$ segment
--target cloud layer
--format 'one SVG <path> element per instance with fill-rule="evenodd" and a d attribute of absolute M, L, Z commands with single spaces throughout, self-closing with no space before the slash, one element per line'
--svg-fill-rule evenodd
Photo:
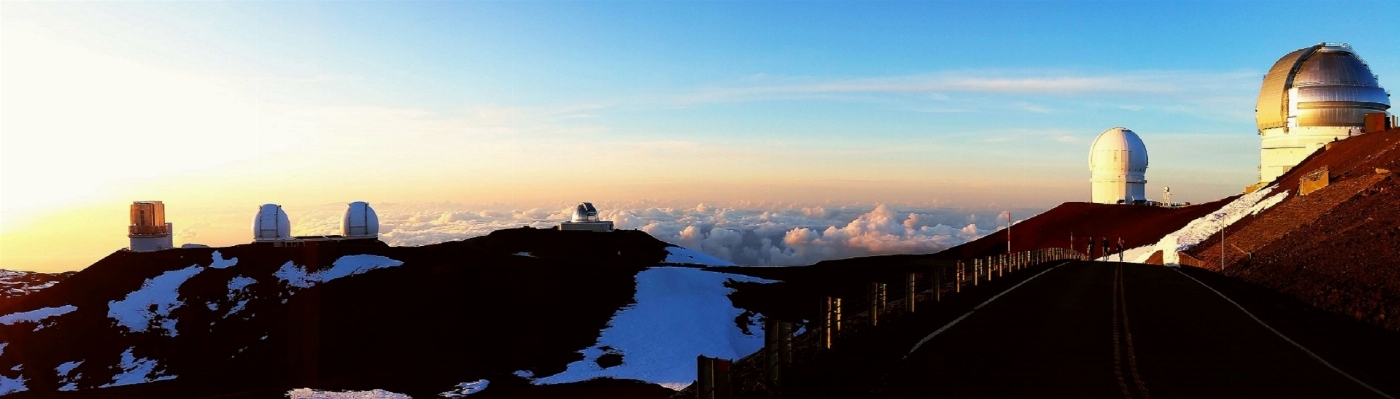
<path fill-rule="evenodd" d="M 621 206 L 614 208 L 601 203 L 601 218 L 614 221 L 617 228 L 642 230 L 661 240 L 701 251 L 713 256 L 742 265 L 805 265 L 823 260 L 885 254 L 916 254 L 933 253 L 986 235 L 1005 223 L 998 211 L 939 208 L 898 209 L 890 205 L 811 206 L 807 207 L 772 205 L 731 206 L 722 207 L 700 204 L 693 207 Z M 525 226 L 550 229 L 571 216 L 572 206 L 558 209 L 494 210 L 432 209 L 437 207 L 390 205 L 378 210 L 381 222 L 381 240 L 395 246 L 418 246 L 485 235 L 495 230 Z M 294 235 L 338 234 L 340 213 L 328 210 L 293 216 Z M 976 221 L 980 216 L 984 222 L 981 227 Z"/>

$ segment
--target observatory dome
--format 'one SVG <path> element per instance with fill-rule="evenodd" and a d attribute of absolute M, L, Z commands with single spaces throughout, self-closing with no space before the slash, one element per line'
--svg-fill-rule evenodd
<path fill-rule="evenodd" d="M 1092 201 L 1098 203 L 1108 203 L 1129 202 L 1146 199 L 1144 186 L 1146 182 L 1145 175 L 1148 165 L 1148 154 L 1144 143 L 1133 131 L 1119 126 L 1105 131 L 1098 136 L 1091 146 L 1089 161 L 1091 174 Z"/>
<path fill-rule="evenodd" d="M 342 225 L 342 235 L 348 237 L 376 237 L 379 230 L 379 223 L 376 212 L 366 203 L 361 201 L 350 203 L 344 217 Z"/>
<path fill-rule="evenodd" d="M 1327 142 L 1345 138 L 1362 131 L 1366 113 L 1386 113 L 1390 106 L 1389 97 L 1367 65 L 1346 43 L 1321 43 L 1286 54 L 1278 60 L 1264 77 L 1256 107 L 1256 124 L 1262 137 L 1260 175 L 1261 181 L 1271 181 L 1288 170 Z"/>
<path fill-rule="evenodd" d="M 287 215 L 282 209 L 280 205 L 274 204 L 266 204 L 261 206 L 258 213 L 253 221 L 253 231 L 255 241 L 265 241 L 286 240 L 291 238 L 290 231 L 291 224 Z"/>
<path fill-rule="evenodd" d="M 599 217 L 598 212 L 594 206 L 589 202 L 583 202 L 576 207 L 573 213 L 571 221 L 574 223 L 591 222 L 599 222 Z"/>

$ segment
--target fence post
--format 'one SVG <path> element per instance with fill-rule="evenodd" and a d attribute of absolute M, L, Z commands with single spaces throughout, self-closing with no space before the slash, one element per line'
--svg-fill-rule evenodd
<path fill-rule="evenodd" d="M 732 363 L 730 360 L 717 358 L 713 359 L 714 369 L 714 383 L 713 396 L 717 399 L 729 399 L 733 397 L 731 375 L 730 371 Z"/>
<path fill-rule="evenodd" d="M 888 289 L 887 284 L 883 283 L 879 283 L 879 307 L 881 312 L 887 311 L 888 307 Z"/>
<path fill-rule="evenodd" d="M 827 297 L 823 303 L 823 323 L 821 332 L 824 348 L 829 349 L 832 347 L 833 318 L 833 297 Z"/>
<path fill-rule="evenodd" d="M 714 380 L 713 359 L 700 355 L 697 358 L 697 397 L 700 399 L 715 399 L 714 384 Z"/>
<path fill-rule="evenodd" d="M 879 312 L 881 311 L 880 300 L 880 283 L 870 283 L 870 288 L 868 297 L 869 305 L 869 315 L 871 326 L 878 326 Z"/>
<path fill-rule="evenodd" d="M 764 357 L 766 382 L 768 387 L 775 388 L 778 386 L 781 374 L 779 358 L 780 339 L 781 335 L 779 326 L 780 322 L 770 318 L 765 320 L 764 332 L 765 336 Z"/>
<path fill-rule="evenodd" d="M 974 260 L 974 263 L 972 273 L 973 274 L 974 286 L 978 286 L 980 277 L 980 272 L 982 265 L 983 260 L 979 258 Z"/>
<path fill-rule="evenodd" d="M 956 262 L 956 266 L 954 276 L 955 284 L 955 293 L 961 293 L 961 285 L 965 272 L 966 264 L 960 260 Z"/>
<path fill-rule="evenodd" d="M 906 294 L 905 296 L 906 310 L 911 313 L 915 311 L 916 289 L 916 277 L 915 273 L 906 273 Z"/>
<path fill-rule="evenodd" d="M 933 269 L 934 283 L 934 289 L 933 289 L 935 300 L 936 302 L 941 301 L 941 272 L 942 268 L 937 265 L 935 265 Z"/>
<path fill-rule="evenodd" d="M 792 350 L 793 328 L 793 323 L 789 322 L 779 321 L 779 355 L 781 367 L 791 367 L 792 363 Z"/>
<path fill-rule="evenodd" d="M 834 331 L 839 332 L 842 327 L 842 299 L 838 297 L 833 299 L 834 319 Z"/>

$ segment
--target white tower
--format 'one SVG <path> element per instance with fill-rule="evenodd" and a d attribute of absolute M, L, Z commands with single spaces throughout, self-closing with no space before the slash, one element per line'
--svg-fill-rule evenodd
<path fill-rule="evenodd" d="M 1261 140 L 1260 182 L 1271 182 L 1327 143 L 1364 132 L 1365 114 L 1384 113 L 1390 108 L 1389 97 L 1367 65 L 1345 43 L 1323 43 L 1291 52 L 1279 59 L 1264 78 L 1256 107 L 1256 120 Z"/>
<path fill-rule="evenodd" d="M 278 204 L 266 204 L 261 206 L 259 212 L 254 218 L 252 228 L 255 242 L 263 242 L 287 240 L 291 239 L 290 230 L 291 224 L 287 215 Z"/>
<path fill-rule="evenodd" d="M 164 207 L 162 201 L 135 201 L 130 208 L 130 223 L 129 227 L 130 251 L 152 251 L 173 248 L 172 229 L 172 224 L 165 221 Z"/>
<path fill-rule="evenodd" d="M 376 212 L 366 203 L 361 201 L 350 203 L 343 218 L 342 229 L 342 235 L 351 238 L 376 238 L 379 230 L 379 223 Z"/>
<path fill-rule="evenodd" d="M 1145 173 L 1148 166 L 1148 155 L 1145 145 L 1135 133 L 1125 128 L 1115 127 L 1102 132 L 1091 146 L 1090 159 L 1092 202 L 1111 204 L 1122 202 L 1130 203 L 1137 200 L 1146 200 L 1145 191 Z"/>

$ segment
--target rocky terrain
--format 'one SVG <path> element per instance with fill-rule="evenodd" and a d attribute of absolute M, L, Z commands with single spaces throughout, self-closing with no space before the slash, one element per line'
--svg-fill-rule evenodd
<path fill-rule="evenodd" d="M 1187 252 L 1200 261 L 1200 266 L 1290 295 L 1312 305 L 1395 331 L 1400 331 L 1400 189 L 1394 171 L 1400 171 L 1400 129 L 1343 139 L 1312 155 L 1264 190 L 1287 196 L 1271 208 L 1230 225 L 1225 231 L 1224 254 L 1219 238 L 1204 241 Z M 1331 175 L 1327 186 L 1305 195 L 1299 195 L 1299 179 L 1309 173 L 1325 167 Z"/>
<path fill-rule="evenodd" d="M 484 237 L 421 247 L 390 247 L 372 239 L 285 248 L 256 243 L 224 248 L 185 248 L 143 253 L 118 251 L 47 289 L 0 301 L 0 393 L 15 397 L 205 397 L 238 398 L 283 397 L 289 390 L 307 387 L 324 390 L 382 390 L 419 397 L 435 397 L 467 382 L 490 386 L 471 397 L 664 397 L 674 391 L 650 382 L 624 379 L 581 380 L 646 357 L 611 347 L 611 360 L 590 354 L 622 311 L 636 305 L 641 272 L 668 263 L 690 263 L 705 256 L 673 247 L 636 230 L 603 234 L 522 228 L 499 231 Z M 554 378 L 549 385 L 532 381 L 569 371 L 579 379 Z"/>

